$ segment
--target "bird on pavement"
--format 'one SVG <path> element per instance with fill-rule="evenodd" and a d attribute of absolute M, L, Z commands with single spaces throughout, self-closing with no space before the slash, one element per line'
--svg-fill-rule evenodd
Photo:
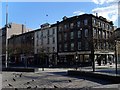
<path fill-rule="evenodd" d="M 28 88 L 27 86 L 27 89 L 31 89 L 30 85 Z"/>
<path fill-rule="evenodd" d="M 7 81 L 9 80 L 4 80 Z"/>
<path fill-rule="evenodd" d="M 13 76 L 16 77 L 17 77 L 17 75 Z"/>
<path fill-rule="evenodd" d="M 38 86 L 35 86 L 35 88 L 38 88 Z"/>
<path fill-rule="evenodd" d="M 32 81 L 35 81 L 33 78 Z"/>
<path fill-rule="evenodd" d="M 73 81 L 69 80 L 67 81 L 71 82 Z"/>
<path fill-rule="evenodd" d="M 14 79 L 13 77 L 13 81 L 16 81 L 15 77 Z"/>
<path fill-rule="evenodd" d="M 7 85 L 11 86 L 13 85 L 9 84 Z"/>
<path fill-rule="evenodd" d="M 21 77 L 22 76 L 22 72 L 19 76 Z"/>
<path fill-rule="evenodd" d="M 15 88 L 15 90 L 18 90 L 18 88 Z"/>
<path fill-rule="evenodd" d="M 30 84 L 30 82 L 25 83 L 28 84 Z"/>
<path fill-rule="evenodd" d="M 58 88 L 58 87 L 54 85 L 54 88 Z"/>

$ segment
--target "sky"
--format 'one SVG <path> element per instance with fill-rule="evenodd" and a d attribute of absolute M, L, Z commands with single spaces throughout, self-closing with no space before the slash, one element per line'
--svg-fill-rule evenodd
<path fill-rule="evenodd" d="M 117 26 L 118 26 L 118 4 L 114 2 L 116 1 L 114 0 L 92 0 L 89 2 L 55 2 L 49 2 L 51 1 L 45 2 L 29 2 L 31 1 L 25 2 L 9 2 L 8 0 L 8 20 L 9 24 L 11 22 L 20 24 L 24 24 L 28 27 L 27 28 L 35 29 L 40 28 L 40 25 L 45 23 L 47 22 L 51 24 L 53 24 L 57 22 L 57 21 L 61 21 L 64 16 L 70 17 L 83 14 L 85 13 L 92 14 L 98 13 L 99 16 L 102 16 L 108 19 L 109 20 L 113 21 L 114 25 Z M 0 24 L 0 27 L 3 27 L 5 25 L 6 13 L 6 2 L 3 1 L 2 3 L 2 7 L 0 7 L 1 10 L 0 15 L 1 15 L 2 12 L 2 16 L 0 16 L 2 22 L 2 24 Z"/>

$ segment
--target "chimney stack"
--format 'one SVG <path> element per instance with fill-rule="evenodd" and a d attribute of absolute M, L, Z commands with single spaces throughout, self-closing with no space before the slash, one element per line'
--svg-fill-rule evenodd
<path fill-rule="evenodd" d="M 96 17 L 98 17 L 98 13 L 96 13 Z"/>

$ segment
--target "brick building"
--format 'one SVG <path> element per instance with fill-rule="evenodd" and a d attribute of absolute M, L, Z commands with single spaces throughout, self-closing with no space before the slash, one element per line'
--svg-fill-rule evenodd
<path fill-rule="evenodd" d="M 112 22 L 107 20 L 107 19 L 100 16 L 95 16 L 91 14 L 83 14 L 83 15 L 71 17 L 72 18 L 63 17 L 63 21 L 61 21 L 57 23 L 58 35 L 57 34 L 58 38 L 57 40 L 58 42 L 58 57 L 59 55 L 58 64 L 61 65 L 66 65 L 70 66 L 75 65 L 76 61 L 78 65 L 92 65 L 92 61 L 95 60 L 101 65 L 102 60 L 104 60 L 106 64 L 108 60 L 107 60 L 109 56 L 112 57 L 114 56 L 114 51 L 113 42 L 110 41 L 109 38 L 111 36 L 114 29 L 113 28 L 113 24 Z"/>
<path fill-rule="evenodd" d="M 13 64 L 14 63 L 17 65 L 21 65 L 19 64 L 24 65 L 30 65 L 31 63 L 31 65 L 35 63 L 33 63 L 34 57 L 34 31 L 29 31 L 31 32 L 23 33 L 24 34 L 15 35 L 8 39 L 8 54 L 9 60 L 8 61 Z"/>
<path fill-rule="evenodd" d="M 7 28 L 6 30 L 6 24 L 2 29 L 1 27 L 2 39 L 2 62 L 4 66 L 5 64 L 6 60 L 5 62 L 6 58 L 6 46 L 8 42 L 8 39 L 12 37 L 10 36 L 17 35 L 27 32 L 25 31 L 29 31 L 28 30 L 25 25 L 21 24 L 12 23 L 8 23 Z M 7 40 L 7 41 L 6 42 L 6 40 Z"/>

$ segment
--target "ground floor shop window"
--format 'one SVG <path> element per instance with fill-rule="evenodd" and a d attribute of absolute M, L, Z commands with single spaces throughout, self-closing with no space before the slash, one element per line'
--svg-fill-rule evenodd
<path fill-rule="evenodd" d="M 89 62 L 89 58 L 90 60 L 89 55 L 84 55 L 84 60 L 85 62 Z"/>
<path fill-rule="evenodd" d="M 83 55 L 79 55 L 79 58 L 80 62 L 83 62 Z"/>

